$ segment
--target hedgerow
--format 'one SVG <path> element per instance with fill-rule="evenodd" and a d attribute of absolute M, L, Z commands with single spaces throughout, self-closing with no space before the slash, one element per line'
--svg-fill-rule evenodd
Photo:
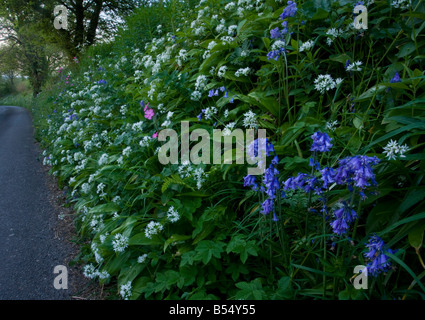
<path fill-rule="evenodd" d="M 425 273 L 421 250 L 425 226 L 424 193 L 425 76 L 423 72 L 425 11 L 422 1 L 367 1 L 368 29 L 357 29 L 353 26 L 355 1 L 304 1 L 292 2 L 241 0 L 233 1 L 202 0 L 195 4 L 170 1 L 134 12 L 112 43 L 95 46 L 71 67 L 58 70 L 58 85 L 39 97 L 46 105 L 34 111 L 45 150 L 44 161 L 63 186 L 69 186 L 69 196 L 77 212 L 75 223 L 84 241 L 81 257 L 86 277 L 116 286 L 118 295 L 124 299 L 390 299 L 424 298 L 425 288 L 421 281 Z M 190 121 L 190 129 L 222 129 L 224 135 L 238 129 L 267 129 L 267 163 L 263 176 L 247 175 L 248 164 L 161 164 L 157 157 L 161 144 L 156 134 L 167 128 L 177 130 L 182 141 L 181 121 Z M 354 268 L 362 264 L 368 269 L 368 289 L 353 288 Z"/>

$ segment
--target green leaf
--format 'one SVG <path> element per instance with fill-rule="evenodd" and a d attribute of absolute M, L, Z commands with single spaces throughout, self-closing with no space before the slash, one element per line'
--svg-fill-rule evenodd
<path fill-rule="evenodd" d="M 196 226 L 192 233 L 192 237 L 194 237 L 193 244 L 195 244 L 202 240 L 206 237 L 215 229 L 216 225 L 220 222 L 226 211 L 226 207 L 222 206 L 217 206 L 215 207 L 208 207 L 199 218 L 197 222 L 196 221 Z"/>
<path fill-rule="evenodd" d="M 338 299 L 341 300 L 350 300 L 351 295 L 349 290 L 348 288 L 344 290 L 339 292 L 338 295 Z"/>
<path fill-rule="evenodd" d="M 169 270 L 163 273 L 157 273 L 155 280 L 155 283 L 154 292 L 163 292 L 168 289 L 169 289 L 179 281 L 180 277 L 180 276 L 179 272 L 173 270 Z"/>
<path fill-rule="evenodd" d="M 377 234 L 380 236 L 381 236 L 396 228 L 401 225 L 414 221 L 422 219 L 425 219 L 425 212 L 421 212 L 423 213 L 416 214 L 410 217 L 406 218 L 394 223 L 393 224 Z"/>
<path fill-rule="evenodd" d="M 188 265 L 192 265 L 194 261 L 196 254 L 196 252 L 192 250 L 193 251 L 188 251 L 182 254 L 181 257 L 180 267 L 182 267 Z"/>
<path fill-rule="evenodd" d="M 425 128 L 425 124 L 423 123 L 417 122 L 419 123 L 413 123 L 409 125 L 404 126 L 398 129 L 394 130 L 383 136 L 377 139 L 372 142 L 367 146 L 358 152 L 361 154 L 365 153 L 374 145 L 383 141 L 386 141 L 400 133 L 411 130 L 412 129 L 421 129 Z"/>
<path fill-rule="evenodd" d="M 347 54 L 343 53 L 344 54 L 341 54 L 330 56 L 330 60 L 333 61 L 339 62 L 343 64 L 344 64 L 348 61 L 346 60 L 350 60 L 350 58 Z"/>
<path fill-rule="evenodd" d="M 316 12 L 310 20 L 323 20 L 327 18 L 329 14 L 329 11 L 321 7 L 319 7 Z"/>
<path fill-rule="evenodd" d="M 283 276 L 278 282 L 278 287 L 274 296 L 273 299 L 286 300 L 293 299 L 294 292 L 291 285 L 291 277 L 287 276 Z"/>
<path fill-rule="evenodd" d="M 416 50 L 415 43 L 413 42 L 409 42 L 402 46 L 397 56 L 400 58 L 404 57 L 411 54 Z"/>
<path fill-rule="evenodd" d="M 178 283 L 179 288 L 181 288 L 184 286 L 189 286 L 193 284 L 195 282 L 197 274 L 198 274 L 198 270 L 197 266 L 191 266 L 187 265 L 179 268 L 180 274 L 180 279 Z"/>
<path fill-rule="evenodd" d="M 252 255 L 256 256 L 258 255 L 258 251 L 259 249 L 254 240 L 252 240 L 247 242 L 242 238 L 245 237 L 241 235 L 237 235 L 231 239 L 226 249 L 226 252 L 229 253 L 231 252 L 239 254 L 241 260 L 244 265 L 248 257 L 248 255 Z"/>
<path fill-rule="evenodd" d="M 222 251 L 223 253 L 223 248 L 225 244 L 222 242 L 216 242 L 209 240 L 204 240 L 200 242 L 199 242 L 195 249 L 196 253 L 197 253 L 194 259 L 196 261 L 201 261 L 205 264 L 206 264 L 213 258 L 211 257 L 220 258 L 221 256 Z"/>
<path fill-rule="evenodd" d="M 363 93 L 359 96 L 354 99 L 355 102 L 360 102 L 368 100 L 373 97 L 382 92 L 387 88 L 385 85 L 380 84 L 375 86 L 374 86 Z"/>
<path fill-rule="evenodd" d="M 265 293 L 263 289 L 262 288 L 261 280 L 257 277 L 256 279 L 248 283 L 249 282 L 242 282 L 236 283 L 236 287 L 240 289 L 241 290 L 236 293 L 235 299 L 242 300 L 261 300 L 265 297 Z"/>
<path fill-rule="evenodd" d="M 423 291 L 425 294 L 425 288 L 423 284 L 421 283 L 419 279 L 413 271 L 401 260 L 395 255 L 388 252 L 385 253 L 385 254 L 396 262 L 406 270 L 413 278 Z"/>
<path fill-rule="evenodd" d="M 154 237 L 151 239 L 150 239 L 146 237 L 144 232 L 141 232 L 136 234 L 129 239 L 129 245 L 160 245 L 164 242 L 158 238 Z"/>
<path fill-rule="evenodd" d="M 418 250 L 422 247 L 423 241 L 423 236 L 425 228 L 425 223 L 423 223 L 414 228 L 408 235 L 408 239 L 411 246 L 417 250 Z"/>
<path fill-rule="evenodd" d="M 117 272 L 122 268 L 123 268 L 128 260 L 131 253 L 130 251 L 126 251 L 126 252 L 116 255 L 112 256 L 109 261 L 105 264 L 104 268 L 109 274 L 113 274 Z"/>
<path fill-rule="evenodd" d="M 247 274 L 249 273 L 249 269 L 244 265 L 239 263 L 231 263 L 227 269 L 226 268 L 225 272 L 231 274 L 231 276 L 233 280 L 234 281 L 238 280 L 239 277 L 241 273 L 243 274 Z"/>
<path fill-rule="evenodd" d="M 266 96 L 268 92 L 262 92 L 254 91 L 248 94 L 248 96 L 252 98 L 256 101 L 254 104 L 261 107 L 266 111 L 268 111 L 274 115 L 274 116 L 278 116 L 279 112 L 279 104 L 276 98 L 274 97 L 270 97 Z"/>
<path fill-rule="evenodd" d="M 109 203 L 98 205 L 90 209 L 89 212 L 93 214 L 98 213 L 116 212 L 121 210 L 121 208 L 116 204 L 112 202 L 109 202 Z"/>
<path fill-rule="evenodd" d="M 173 234 L 170 238 L 165 241 L 164 246 L 164 251 L 165 253 L 166 249 L 170 244 L 184 241 L 192 238 L 192 236 L 190 235 L 185 235 Z"/>
<path fill-rule="evenodd" d="M 367 217 L 366 224 L 366 233 L 369 234 L 382 229 L 382 227 L 386 225 L 390 219 L 395 213 L 394 207 L 394 203 L 386 202 L 381 202 L 376 205 L 370 212 Z"/>
<path fill-rule="evenodd" d="M 398 213 L 401 214 L 405 212 L 413 206 L 415 205 L 422 200 L 424 200 L 425 191 L 425 187 L 416 187 L 416 188 L 409 190 L 404 199 L 397 210 Z"/>
<path fill-rule="evenodd" d="M 182 178 L 177 174 L 174 174 L 170 177 L 166 177 L 164 178 L 164 182 L 161 188 L 161 192 L 164 193 L 172 184 L 182 185 L 189 188 L 190 189 L 194 190 L 194 188 L 193 188 L 184 182 Z"/>

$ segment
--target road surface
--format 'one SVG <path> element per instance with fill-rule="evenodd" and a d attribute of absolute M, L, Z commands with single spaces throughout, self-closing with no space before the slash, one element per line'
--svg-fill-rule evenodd
<path fill-rule="evenodd" d="M 40 155 L 34 140 L 34 133 L 31 116 L 26 109 L 18 107 L 0 106 L 0 300 L 48 300 L 69 299 L 69 290 L 63 289 L 55 289 L 54 280 L 58 275 L 65 276 L 62 272 L 55 274 L 53 269 L 58 265 L 63 265 L 70 251 L 65 240 L 60 240 L 55 236 L 54 225 L 58 215 L 49 201 L 49 192 L 46 182 L 46 175 L 42 169 L 42 163 L 37 159 Z"/>

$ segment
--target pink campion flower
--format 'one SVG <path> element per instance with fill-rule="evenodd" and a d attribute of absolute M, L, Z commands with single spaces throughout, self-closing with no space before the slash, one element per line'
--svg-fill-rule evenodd
<path fill-rule="evenodd" d="M 151 108 L 149 108 L 149 103 L 145 106 L 144 111 L 145 114 L 144 117 L 150 120 L 152 119 L 155 114 L 153 109 Z"/>
<path fill-rule="evenodd" d="M 157 132 L 153 134 L 152 137 L 153 139 L 154 137 L 154 139 L 158 137 L 158 132 Z"/>

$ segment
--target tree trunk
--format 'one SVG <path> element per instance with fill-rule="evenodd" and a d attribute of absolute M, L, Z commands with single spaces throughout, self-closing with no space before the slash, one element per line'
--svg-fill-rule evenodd
<path fill-rule="evenodd" d="M 90 23 L 88 28 L 86 42 L 88 46 L 90 46 L 94 44 L 95 39 L 101 11 L 102 11 L 103 4 L 103 0 L 95 0 L 95 6 L 94 11 L 90 20 Z"/>
<path fill-rule="evenodd" d="M 73 47 L 75 51 L 75 56 L 78 56 L 78 54 L 81 50 L 83 45 L 84 45 L 84 11 L 83 0 L 76 0 L 75 3 L 75 12 L 76 20 L 75 35 L 73 43 Z"/>

